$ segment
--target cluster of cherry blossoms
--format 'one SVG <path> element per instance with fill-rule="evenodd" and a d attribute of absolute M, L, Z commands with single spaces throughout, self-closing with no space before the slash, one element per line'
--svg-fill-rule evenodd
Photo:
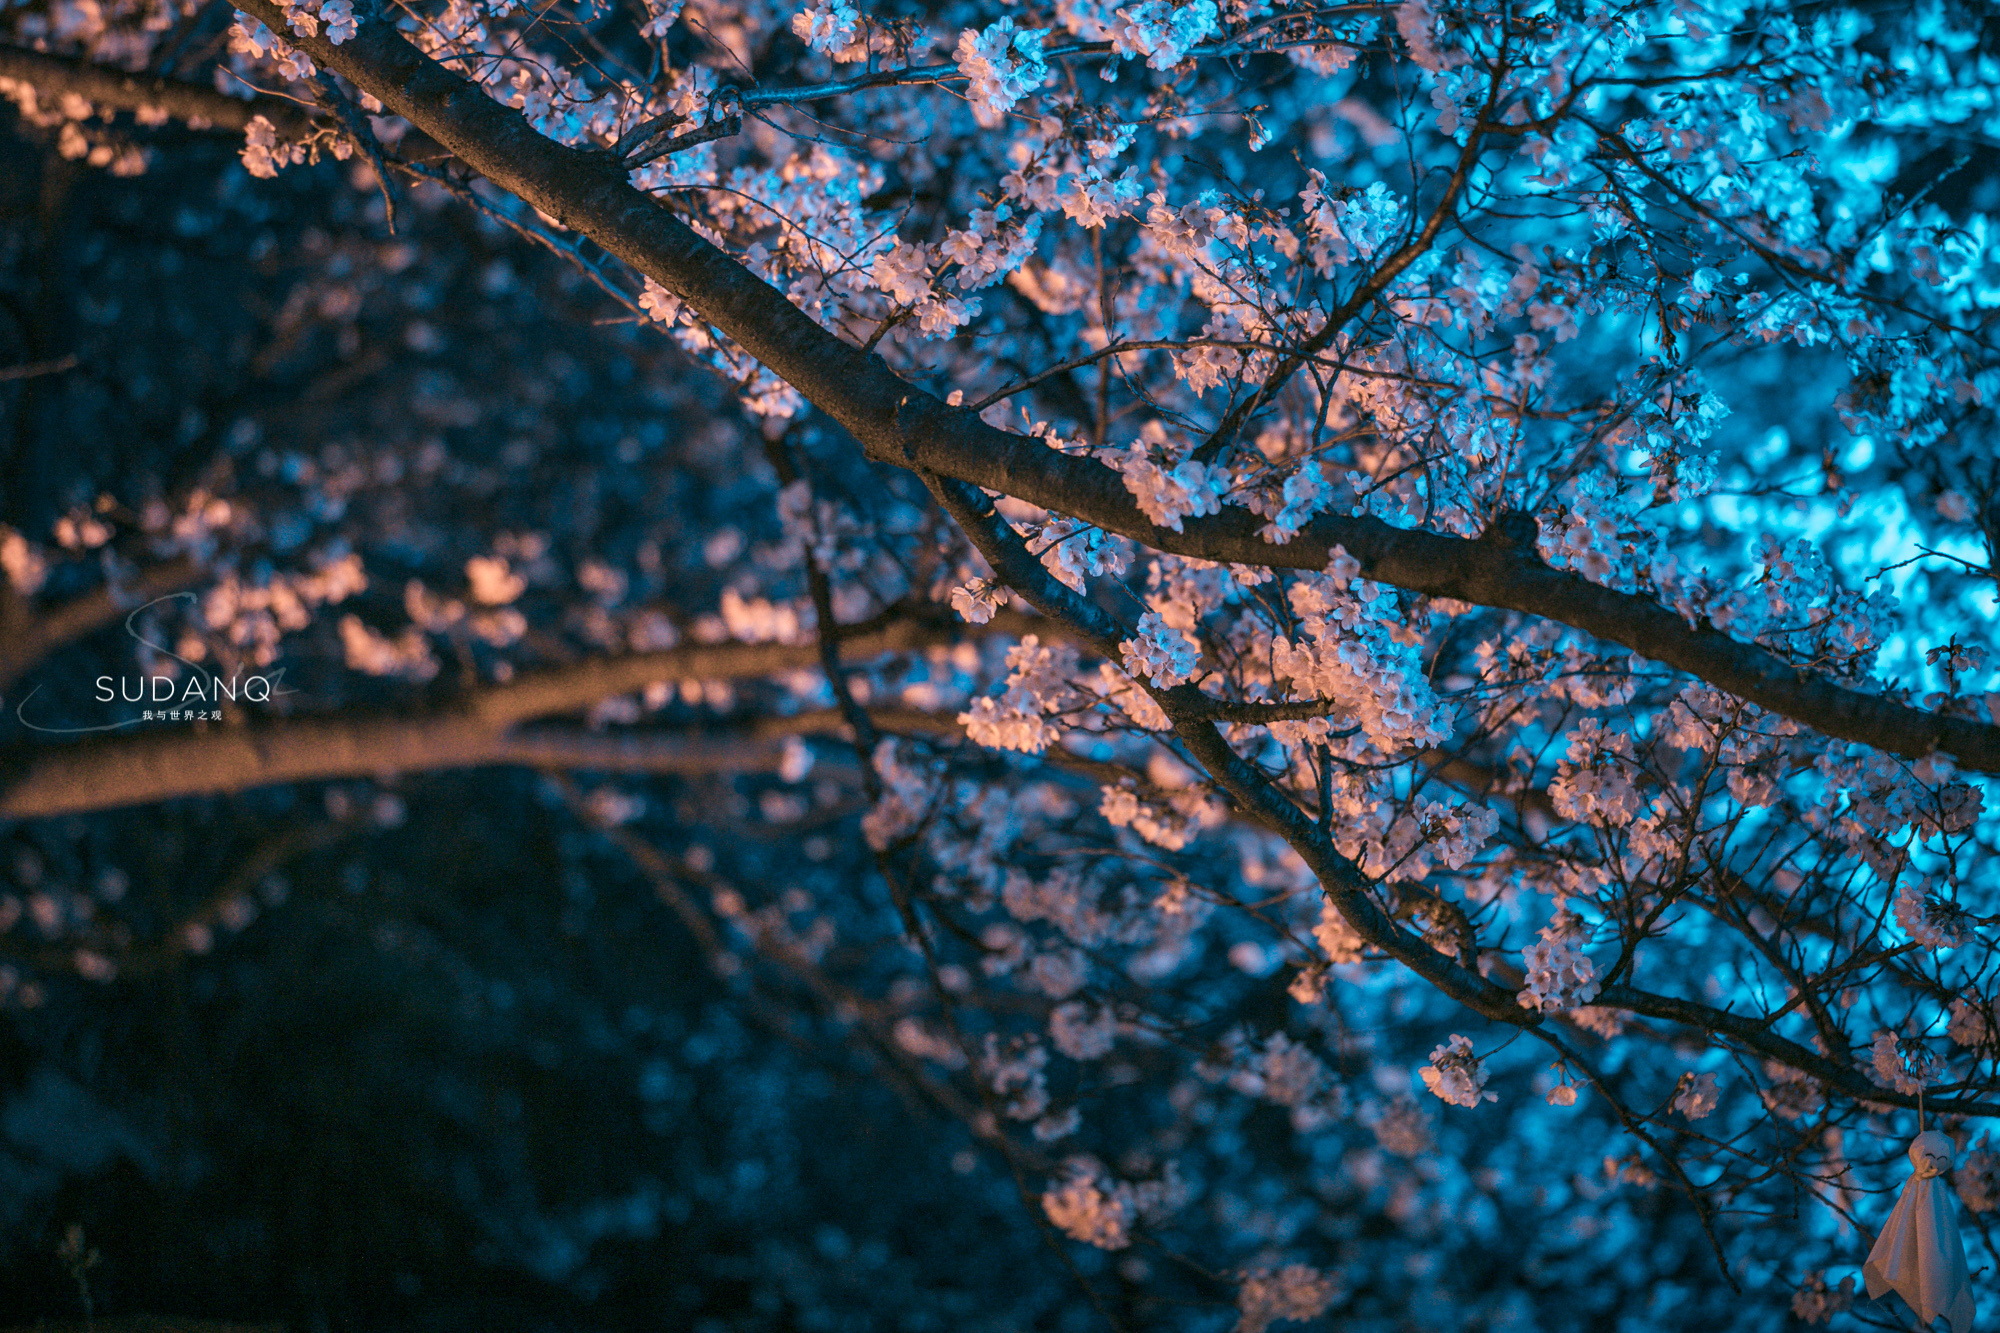
<path fill-rule="evenodd" d="M 966 95 L 984 127 L 999 126 L 1002 115 L 1043 84 L 1050 74 L 1041 49 L 1046 33 L 1036 30 L 1018 30 L 1011 18 L 1004 17 L 981 33 L 967 30 L 958 37 L 955 52 L 959 72 L 967 79 Z"/>
<path fill-rule="evenodd" d="M 1433 1049 L 1429 1064 L 1419 1071 L 1425 1086 L 1436 1096 L 1452 1105 L 1470 1107 L 1498 1100 L 1498 1093 L 1484 1090 L 1490 1074 L 1482 1062 L 1474 1053 L 1471 1040 L 1454 1033 L 1447 1042 Z"/>
<path fill-rule="evenodd" d="M 1244 1274 L 1237 1298 L 1239 1317 L 1234 1333 L 1263 1333 L 1272 1323 L 1286 1320 L 1301 1321 L 1316 1319 L 1330 1307 L 1340 1294 L 1341 1284 L 1337 1277 L 1301 1264 L 1295 1264 L 1276 1270 L 1259 1270 Z"/>
<path fill-rule="evenodd" d="M 1110 1178 L 1101 1163 L 1089 1156 L 1074 1156 L 1065 1162 L 1062 1173 L 1042 1195 L 1041 1204 L 1050 1221 L 1067 1236 L 1105 1250 L 1120 1250 L 1130 1246 L 1132 1227 L 1141 1221 L 1156 1222 L 1171 1216 L 1188 1202 L 1188 1190 L 1170 1168 L 1160 1179 L 1135 1182 Z"/>
<path fill-rule="evenodd" d="M 1078 663 L 1076 650 L 1068 644 L 1043 645 L 1031 634 L 1006 654 L 1009 671 L 1003 695 L 975 699 L 970 710 L 958 719 L 976 743 L 1035 754 L 1047 749 L 1061 734 L 1048 717 L 1078 707 L 1084 696 L 1070 684 Z"/>
<path fill-rule="evenodd" d="M 1549 925 L 1540 930 L 1540 942 L 1528 946 L 1523 952 L 1526 980 L 1518 998 L 1522 1006 L 1546 1012 L 1567 1010 L 1590 1003 L 1597 995 L 1601 983 L 1595 964 L 1581 951 L 1588 934 L 1580 918 L 1566 908 L 1559 908 Z"/>
<path fill-rule="evenodd" d="M 1437 741 L 1450 733 L 1450 707 L 1437 699 L 1418 669 L 1410 642 L 1396 633 L 1400 616 L 1379 585 L 1351 578 L 1352 559 L 1337 551 L 1328 574 L 1301 578 L 1288 588 L 1288 600 L 1303 633 L 1295 640 L 1275 637 L 1270 643 L 1273 675 L 1290 682 L 1294 697 L 1324 700 L 1331 704 L 1330 715 L 1354 726 L 1385 754 L 1409 745 Z"/>

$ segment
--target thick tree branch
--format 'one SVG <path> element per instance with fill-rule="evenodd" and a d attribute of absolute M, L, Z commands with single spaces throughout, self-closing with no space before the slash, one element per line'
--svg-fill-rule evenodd
<path fill-rule="evenodd" d="M 1694 628 L 1649 597 L 1616 592 L 1546 566 L 1530 544 L 1493 532 L 1478 541 L 1398 528 L 1368 517 L 1322 518 L 1288 545 L 1274 546 L 1258 536 L 1259 518 L 1235 508 L 1172 533 L 1145 520 L 1115 471 L 995 428 L 898 377 L 880 357 L 847 344 L 629 182 L 605 155 L 568 148 L 539 135 L 517 112 L 420 53 L 388 24 L 373 20 L 338 48 L 321 37 L 295 39 L 322 66 L 335 70 L 428 133 L 474 169 L 666 287 L 849 430 L 872 458 L 959 479 L 1074 516 L 1163 550 L 1213 560 L 1314 569 L 1323 567 L 1334 544 L 1347 548 L 1367 577 L 1408 589 L 1548 617 L 1631 649 L 1830 735 L 1914 759 L 1941 750 L 1967 769 L 2000 773 L 2000 727 L 1933 714 L 1844 687 L 1710 628 Z M 240 0 L 239 8 L 273 26 L 284 17 L 270 0 Z"/>
<path fill-rule="evenodd" d="M 283 782 L 386 776 L 399 773 L 508 764 L 583 766 L 618 769 L 634 767 L 643 743 L 649 771 L 712 771 L 718 766 L 714 741 L 682 736 L 624 744 L 609 736 L 512 733 L 485 725 L 475 716 L 456 712 L 444 715 L 305 718 L 204 731 L 162 730 L 99 738 L 75 745 L 40 747 L 15 756 L 18 776 L 0 796 L 0 817 L 42 818 L 190 796 L 225 794 Z M 754 770 L 774 757 L 740 750 L 746 742 L 729 739 L 731 766 Z"/>
<path fill-rule="evenodd" d="M 747 733 L 594 733 L 575 728 L 521 728 L 526 721 L 575 712 L 658 681 L 750 678 L 816 668 L 821 660 L 817 644 L 693 644 L 660 652 L 593 660 L 533 673 L 509 684 L 486 687 L 447 707 L 415 715 L 360 711 L 329 716 L 247 720 L 243 724 L 202 730 L 172 728 L 98 736 L 76 743 L 23 745 L 1 754 L 0 817 L 37 818 L 133 805 L 181 797 L 233 793 L 265 785 L 496 765 L 582 767 L 659 773 L 773 770 L 781 763 L 784 737 L 833 731 L 842 724 L 836 713 L 770 718 Z M 1039 620 L 1005 614 L 984 628 L 911 620 L 841 637 L 852 659 L 957 642 L 972 633 L 1019 633 Z"/>

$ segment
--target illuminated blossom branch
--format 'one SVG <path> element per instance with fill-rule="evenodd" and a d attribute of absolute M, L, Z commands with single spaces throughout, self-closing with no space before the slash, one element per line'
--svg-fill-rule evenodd
<path fill-rule="evenodd" d="M 1943 752 L 1974 771 L 2000 771 L 2000 725 L 1970 718 L 1935 714 L 1847 687 L 1681 616 L 1650 597 L 1604 587 L 1545 564 L 1522 528 L 1497 521 L 1483 541 L 1397 527 L 1369 518 L 1318 517 L 1292 542 L 1276 546 L 1260 537 L 1255 517 L 1238 509 L 1169 526 L 1147 520 L 1115 471 L 988 425 L 900 378 L 881 360 L 844 342 L 587 153 L 552 142 L 380 23 L 338 46 L 318 37 L 299 37 L 300 48 L 392 107 L 480 173 L 600 245 L 673 293 L 855 435 L 872 458 L 949 476 L 1052 508 L 1158 549 L 1203 559 L 1301 569 L 1321 568 L 1335 545 L 1351 553 L 1367 577 L 1427 594 L 1539 614 L 1633 649 L 1823 732 L 1913 759 Z M 266 22 L 283 21 L 278 7 L 252 0 L 243 9 Z"/>
<path fill-rule="evenodd" d="M 1543 616 L 1624 646 L 1838 738 L 1914 759 L 1941 752 L 1974 771 L 2000 772 L 2000 726 L 1971 717 L 1934 713 L 1851 688 L 1662 606 L 1656 599 L 1599 585 L 1538 559 L 1531 533 L 1498 515 L 1483 541 L 1393 526 L 1369 517 L 1317 516 L 1284 546 L 1266 540 L 1253 516 L 1235 508 L 1168 526 L 1152 521 L 1133 503 L 1119 473 L 959 413 L 813 322 L 801 310 L 630 186 L 606 176 L 596 158 L 538 136 L 507 107 L 459 95 L 471 86 L 378 23 L 337 46 L 324 37 L 295 37 L 304 51 L 405 115 L 483 175 L 592 239 L 682 299 L 854 434 L 872 458 L 958 478 L 1068 514 L 1156 549 L 1201 559 L 1299 569 L 1322 568 L 1336 546 L 1358 559 L 1365 576 L 1417 592 Z M 229 100 L 201 93 L 198 107 L 168 86 L 142 83 L 72 62 L 15 52 L 12 77 L 97 94 L 109 105 L 162 105 L 207 118 Z M 1279 380 L 1323 349 L 1337 317 L 1291 353 Z M 1417 247 L 1393 255 L 1355 300 L 1380 290 Z M 1244 407 L 1212 435 L 1220 442 L 1240 430 Z M 275 4 L 244 7 L 264 22 L 283 19 Z M 1477 136 L 1458 166 L 1461 179 Z"/>

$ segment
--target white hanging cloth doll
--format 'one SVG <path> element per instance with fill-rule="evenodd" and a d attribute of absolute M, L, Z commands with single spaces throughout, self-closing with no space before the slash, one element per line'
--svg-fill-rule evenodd
<path fill-rule="evenodd" d="M 1879 1298 L 1892 1289 L 1903 1297 L 1927 1329 L 1938 1316 L 1946 1317 L 1952 1333 L 1972 1333 L 1974 1306 L 1966 1260 L 1945 1177 L 1955 1162 L 1955 1148 L 1950 1138 L 1935 1130 L 1920 1133 L 1908 1151 L 1915 1169 L 1868 1258 L 1863 1270 L 1870 1298 Z"/>

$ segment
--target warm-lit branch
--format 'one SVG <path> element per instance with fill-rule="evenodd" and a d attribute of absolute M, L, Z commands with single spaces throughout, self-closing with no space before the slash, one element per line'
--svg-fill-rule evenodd
<path fill-rule="evenodd" d="M 53 651 L 116 622 L 145 603 L 189 589 L 204 577 L 205 567 L 193 558 L 181 557 L 142 570 L 129 582 L 110 582 L 53 607 L 37 611 L 26 598 L 0 587 L 0 693 L 5 691 Z"/>
<path fill-rule="evenodd" d="M 768 771 L 781 763 L 784 736 L 834 731 L 841 724 L 833 713 L 767 718 L 747 732 L 592 732 L 577 728 L 524 728 L 519 724 L 579 711 L 657 681 L 745 679 L 817 668 L 818 648 L 810 643 L 689 645 L 664 651 L 592 660 L 531 673 L 509 684 L 487 686 L 444 708 L 416 714 L 357 711 L 326 716 L 246 720 L 237 725 L 100 735 L 80 742 L 18 746 L 0 778 L 0 817 L 34 818 L 135 805 L 180 797 L 231 793 L 272 784 L 496 765 L 550 766 L 667 773 Z M 952 643 L 980 633 L 1019 633 L 1039 621 L 1008 612 L 984 627 L 902 619 L 841 638 L 849 660 Z"/>
<path fill-rule="evenodd" d="M 295 101 L 265 94 L 242 98 L 220 93 L 212 86 L 168 78 L 130 73 L 95 63 L 0 45 L 0 77 L 32 85 L 44 102 L 55 102 L 63 93 L 80 96 L 98 108 L 137 111 L 148 109 L 163 112 L 177 121 L 241 132 L 255 116 L 263 116 L 282 133 L 297 135 L 311 132 L 310 109 Z"/>

